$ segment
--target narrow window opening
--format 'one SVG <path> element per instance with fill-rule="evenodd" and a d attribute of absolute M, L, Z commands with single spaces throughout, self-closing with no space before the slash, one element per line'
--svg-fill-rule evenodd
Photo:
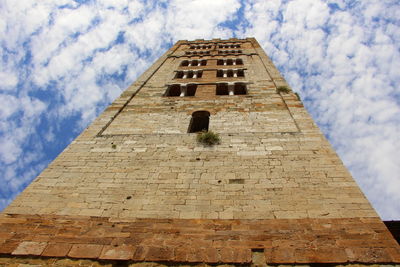
<path fill-rule="evenodd" d="M 183 74 L 184 75 L 182 71 L 178 71 L 176 74 L 175 78 L 178 79 L 179 79 L 183 78 Z"/>
<path fill-rule="evenodd" d="M 180 89 L 180 85 L 178 84 L 174 84 L 176 85 L 170 85 L 167 90 L 165 95 L 168 96 L 180 96 L 181 91 Z"/>
<path fill-rule="evenodd" d="M 217 65 L 223 65 L 224 64 L 224 60 L 220 59 L 218 60 L 217 61 Z"/>
<path fill-rule="evenodd" d="M 228 59 L 227 61 L 227 65 L 233 65 L 233 60 L 232 59 Z"/>
<path fill-rule="evenodd" d="M 234 94 L 237 95 L 246 95 L 247 93 L 247 89 L 245 84 L 241 83 L 236 83 L 234 89 Z"/>
<path fill-rule="evenodd" d="M 218 85 L 217 83 L 216 90 L 216 95 L 229 95 L 228 86 L 228 84 L 226 83 L 219 83 Z"/>
<path fill-rule="evenodd" d="M 193 78 L 193 71 L 189 71 L 187 77 L 188 78 Z"/>
<path fill-rule="evenodd" d="M 197 111 L 192 113 L 192 117 L 190 123 L 188 131 L 190 133 L 194 133 L 204 131 L 208 131 L 209 125 L 209 121 L 210 113 L 207 111 Z"/>
<path fill-rule="evenodd" d="M 195 84 L 189 84 L 187 87 L 187 92 L 186 96 L 195 96 L 196 91 L 197 87 L 197 85 Z"/>
<path fill-rule="evenodd" d="M 191 65 L 193 66 L 197 66 L 198 64 L 198 60 L 192 60 L 192 64 Z"/>
<path fill-rule="evenodd" d="M 228 70 L 227 73 L 227 77 L 233 77 L 233 71 L 232 70 Z"/>
<path fill-rule="evenodd" d="M 237 72 L 237 76 L 240 77 L 244 77 L 245 75 L 244 74 L 244 70 L 238 70 Z"/>
<path fill-rule="evenodd" d="M 239 65 L 243 65 L 243 60 L 241 59 L 236 59 L 236 64 Z"/>
<path fill-rule="evenodd" d="M 182 60 L 181 66 L 188 66 L 189 63 L 188 60 L 184 60 L 183 62 Z"/>
<path fill-rule="evenodd" d="M 206 66 L 207 64 L 207 60 L 202 60 L 201 63 L 202 66 Z"/>
<path fill-rule="evenodd" d="M 223 77 L 223 70 L 217 70 L 217 77 Z"/>
<path fill-rule="evenodd" d="M 202 71 L 197 71 L 197 78 L 201 78 L 203 73 Z"/>

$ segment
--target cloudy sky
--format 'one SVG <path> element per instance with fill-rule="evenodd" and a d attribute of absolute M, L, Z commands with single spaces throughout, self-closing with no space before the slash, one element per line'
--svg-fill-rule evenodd
<path fill-rule="evenodd" d="M 0 0 L 0 210 L 6 206 L 111 102 L 153 62 L 175 42 L 181 39 L 187 40 L 238 37 L 256 37 L 293 88 L 300 94 L 307 109 L 336 150 L 382 218 L 387 220 L 400 218 L 400 2 L 396 0 L 248 0 L 174 0 L 168 1 L 112 0 L 17 0 Z"/>

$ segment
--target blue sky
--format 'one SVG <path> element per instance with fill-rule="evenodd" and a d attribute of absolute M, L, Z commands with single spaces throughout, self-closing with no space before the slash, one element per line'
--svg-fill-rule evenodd
<path fill-rule="evenodd" d="M 90 1 L 50 0 L 32 1 L 0 0 L 0 210 L 6 206 L 111 102 L 153 62 L 177 40 L 256 37 L 295 91 L 300 94 L 307 109 L 333 146 L 381 217 L 387 220 L 400 218 L 400 21 L 400 5 L 399 1 L 294 0 L 290 1 L 272 0 L 180 0 L 162 1 L 116 0 Z"/>

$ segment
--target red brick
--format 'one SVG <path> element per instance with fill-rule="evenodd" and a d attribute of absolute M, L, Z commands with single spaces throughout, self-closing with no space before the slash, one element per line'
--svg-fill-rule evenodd
<path fill-rule="evenodd" d="M 21 242 L 20 241 L 12 240 L 8 240 L 5 242 L 0 244 L 0 254 L 11 254 L 18 246 Z"/>
<path fill-rule="evenodd" d="M 49 244 L 48 244 L 42 254 L 42 256 L 53 257 L 65 257 L 68 253 L 70 250 L 72 246 L 72 244 L 62 243 L 51 243 Z"/>
<path fill-rule="evenodd" d="M 389 254 L 392 259 L 392 261 L 396 263 L 400 263 L 400 247 L 396 247 L 398 248 L 387 248 L 386 250 L 388 254 Z"/>
<path fill-rule="evenodd" d="M 103 245 L 91 244 L 74 244 L 68 254 L 69 257 L 76 258 L 98 258 L 103 248 Z"/>
<path fill-rule="evenodd" d="M 47 244 L 46 242 L 37 242 L 23 241 L 25 242 L 21 242 L 18 246 L 11 254 L 14 255 L 41 255 Z"/>
<path fill-rule="evenodd" d="M 166 247 L 155 247 L 151 246 L 153 247 L 148 247 L 148 249 L 145 255 L 145 260 L 148 261 L 172 261 L 174 258 L 174 253 L 173 249 Z"/>
<path fill-rule="evenodd" d="M 220 262 L 227 263 L 246 263 L 251 262 L 251 250 L 249 249 L 244 249 L 224 248 L 220 248 L 219 250 L 218 248 L 219 258 Z"/>
<path fill-rule="evenodd" d="M 128 245 L 123 245 L 119 246 L 104 246 L 104 247 L 99 258 L 99 259 L 108 260 L 128 260 L 132 259 L 133 256 L 136 249 L 136 247 Z"/>
<path fill-rule="evenodd" d="M 278 247 L 277 248 L 273 248 L 272 252 L 271 263 L 295 263 L 295 250 L 294 248 Z"/>
<path fill-rule="evenodd" d="M 148 247 L 141 246 L 137 246 L 132 258 L 133 260 L 138 261 L 143 261 L 145 258 L 145 256 L 148 250 Z"/>
<path fill-rule="evenodd" d="M 365 263 L 379 263 L 384 262 L 384 263 L 392 261 L 392 257 L 389 255 L 388 251 L 382 248 L 350 248 L 350 249 L 354 255 L 355 261 Z"/>

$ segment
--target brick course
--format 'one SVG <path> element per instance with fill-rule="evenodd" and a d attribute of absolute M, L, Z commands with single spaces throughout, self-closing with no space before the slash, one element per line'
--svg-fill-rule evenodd
<path fill-rule="evenodd" d="M 63 257 L 111 260 L 224 263 L 252 263 L 252 251 L 263 249 L 266 263 L 271 264 L 291 263 L 346 263 L 350 262 L 369 263 L 400 263 L 400 250 L 381 220 L 374 218 L 334 219 L 284 219 L 238 220 L 182 219 L 128 219 L 120 220 L 113 218 L 79 216 L 75 217 L 50 215 L 35 216 L 31 215 L 8 215 L 1 218 L 0 233 L 6 232 L 10 229 L 19 235 L 4 237 L 0 240 L 2 244 L 15 244 L 14 248 L 6 251 L 0 251 L 0 254 L 25 255 L 40 255 L 46 257 Z M 44 242 L 31 241 L 38 235 L 45 236 L 48 241 Z M 41 225 L 46 225 L 47 231 L 42 229 Z M 75 229 L 71 232 L 71 224 Z M 32 228 L 27 228 L 28 223 Z M 112 234 L 107 233 L 112 229 Z"/>

